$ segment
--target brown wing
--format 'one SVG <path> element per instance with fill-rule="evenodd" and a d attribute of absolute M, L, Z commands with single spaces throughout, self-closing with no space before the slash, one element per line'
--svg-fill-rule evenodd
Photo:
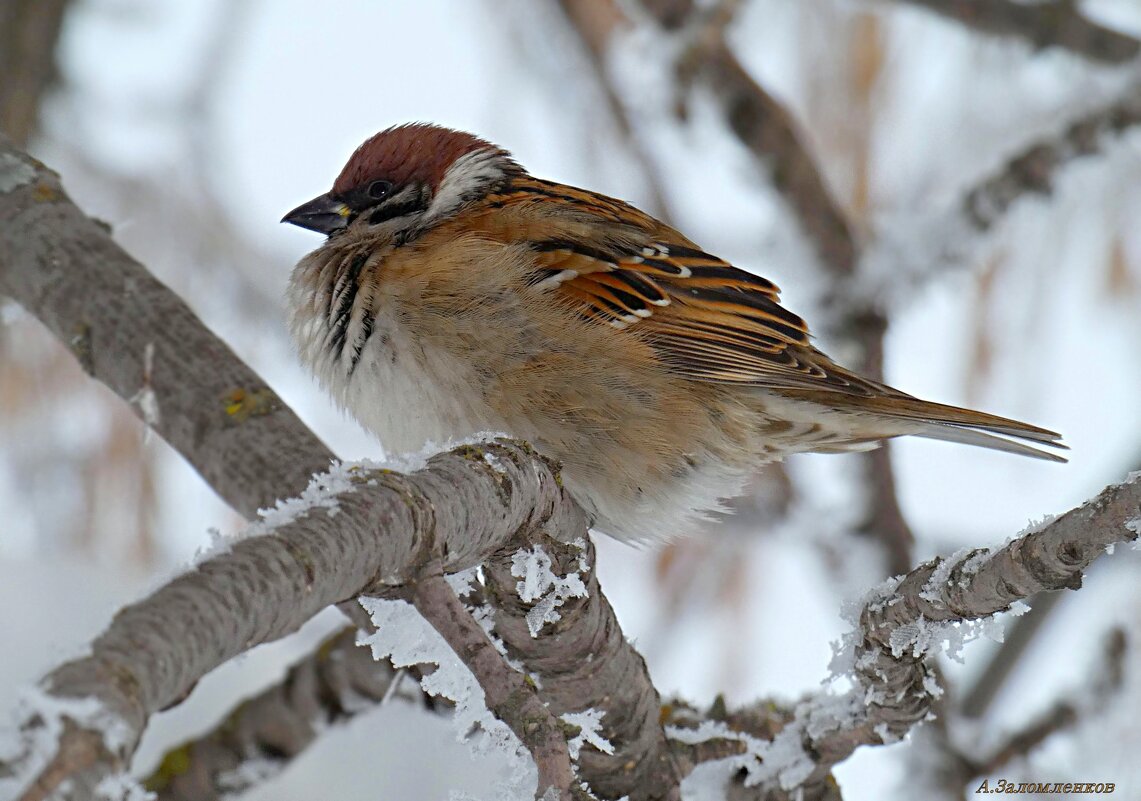
<path fill-rule="evenodd" d="M 635 328 L 680 376 L 699 381 L 755 385 L 778 389 L 818 389 L 863 396 L 903 394 L 862 378 L 838 366 L 811 345 L 806 322 L 779 304 L 779 288 L 768 280 L 739 269 L 702 250 L 677 231 L 619 200 L 526 176 L 515 180 L 508 191 L 491 198 L 497 221 L 512 241 L 530 241 L 539 267 L 533 283 L 564 302 L 574 304 L 581 314 L 620 329 Z"/>
<path fill-rule="evenodd" d="M 1004 437 L 1065 449 L 1057 433 L 1021 422 L 970 410 L 924 401 L 844 369 L 812 346 L 805 321 L 780 306 L 778 288 L 766 279 L 741 270 L 704 251 L 675 230 L 627 204 L 605 196 L 521 175 L 503 192 L 490 196 L 480 223 L 487 234 L 511 243 L 527 242 L 536 254 L 532 284 L 586 317 L 621 330 L 637 332 L 679 376 L 696 381 L 766 387 L 787 396 L 907 422 L 919 436 L 962 442 L 1057 461 L 1065 459 Z M 899 434 L 889 426 L 879 437 Z"/>

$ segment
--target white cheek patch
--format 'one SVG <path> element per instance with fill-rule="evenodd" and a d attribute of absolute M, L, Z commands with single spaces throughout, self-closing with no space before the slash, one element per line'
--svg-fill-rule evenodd
<path fill-rule="evenodd" d="M 508 159 L 501 151 L 490 149 L 484 149 L 469 153 L 456 160 L 447 171 L 426 214 L 428 219 L 434 219 L 448 215 L 483 188 L 501 181 L 505 175 L 505 163 Z"/>

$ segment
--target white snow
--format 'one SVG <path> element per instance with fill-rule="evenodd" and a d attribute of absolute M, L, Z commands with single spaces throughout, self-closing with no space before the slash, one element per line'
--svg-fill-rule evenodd
<path fill-rule="evenodd" d="M 579 712 L 565 713 L 561 716 L 562 720 L 569 724 L 580 728 L 579 734 L 569 740 L 568 746 L 572 760 L 577 760 L 582 747 L 587 744 L 592 746 L 601 752 L 610 755 L 614 754 L 614 746 L 601 734 L 601 722 L 606 711 L 592 708 Z"/>
<path fill-rule="evenodd" d="M 260 519 L 229 537 L 215 538 L 210 547 L 200 549 L 194 560 L 195 564 L 224 552 L 234 542 L 240 539 L 270 534 L 276 529 L 294 522 L 303 516 L 318 509 L 324 509 L 331 518 L 339 512 L 339 496 L 354 490 L 362 475 L 383 470 L 407 474 L 423 469 L 432 456 L 461 446 L 484 444 L 508 436 L 499 432 L 485 431 L 441 444 L 431 441 L 417 452 L 381 459 L 365 459 L 343 462 L 335 459 L 326 472 L 314 474 L 305 490 L 298 496 L 277 500 L 273 507 L 258 509 Z M 375 483 L 372 478 L 363 482 L 369 486 Z"/>
<path fill-rule="evenodd" d="M 785 789 L 791 789 L 803 782 L 816 766 L 813 760 L 803 749 L 805 736 L 819 736 L 837 723 L 850 721 L 859 706 L 851 694 L 836 695 L 826 692 L 802 701 L 794 710 L 794 717 L 770 743 L 729 728 L 725 723 L 706 720 L 694 728 L 666 726 L 666 734 L 670 739 L 692 744 L 714 739 L 728 739 L 743 742 L 747 748 L 745 753 L 704 764 L 709 765 L 696 775 L 693 785 L 683 784 L 684 798 L 723 798 L 724 780 L 742 768 L 747 772 L 745 786 L 755 786 L 761 783 L 774 783 Z M 709 795 L 714 787 L 722 789 L 722 795 Z"/>
<path fill-rule="evenodd" d="M 133 741 L 133 733 L 129 724 L 93 697 L 77 698 L 63 698 L 50 694 L 40 687 L 31 687 L 22 694 L 14 714 L 16 721 L 38 720 L 41 724 L 21 730 L 16 724 L 5 728 L 5 737 L 0 742 L 0 762 L 18 766 L 15 775 L 0 778 L 0 798 L 15 797 L 34 776 L 38 775 L 55 753 L 58 741 L 63 731 L 65 717 L 82 728 L 99 733 L 108 749 L 115 753 L 123 753 Z"/>
<path fill-rule="evenodd" d="M 951 572 L 974 549 L 970 548 L 962 548 L 950 556 L 944 558 L 932 573 L 919 594 L 919 597 L 933 604 L 942 605 L 942 589 L 948 582 Z M 978 567 L 980 562 L 975 564 L 975 571 Z"/>
<path fill-rule="evenodd" d="M 282 771 L 283 763 L 279 760 L 259 758 L 243 760 L 236 768 L 222 773 L 217 777 L 216 782 L 221 792 L 222 799 L 238 798 L 244 791 L 257 787 L 277 776 Z"/>
<path fill-rule="evenodd" d="M 856 648 L 862 638 L 860 626 L 860 618 L 865 607 L 877 611 L 894 602 L 894 594 L 901 581 L 901 577 L 892 577 L 867 591 L 861 597 L 841 602 L 840 617 L 849 624 L 849 628 L 842 636 L 839 642 L 831 642 L 832 656 L 829 663 L 829 678 L 824 681 L 849 677 L 854 671 L 856 664 Z"/>
<path fill-rule="evenodd" d="M 545 624 L 556 622 L 562 618 L 557 609 L 569 599 L 587 597 L 586 587 L 578 571 L 574 571 L 561 578 L 551 570 L 552 560 L 540 544 L 530 549 L 522 548 L 512 556 L 512 575 L 520 579 L 516 587 L 519 596 L 524 602 L 533 604 L 525 619 L 532 637 L 537 637 Z M 579 557 L 580 570 L 586 570 L 584 557 Z"/>
<path fill-rule="evenodd" d="M 475 756 L 496 752 L 508 759 L 511 767 L 509 774 L 495 789 L 494 801 L 532 801 L 537 780 L 537 770 L 529 754 L 509 728 L 486 708 L 484 692 L 472 674 L 433 627 L 410 605 L 402 601 L 362 597 L 360 602 L 376 626 L 376 633 L 361 637 L 360 643 L 368 645 L 376 659 L 390 658 L 396 668 L 428 663 L 439 666 L 422 678 L 421 685 L 425 693 L 451 699 L 455 704 L 453 722 L 458 740 L 468 742 Z"/>
<path fill-rule="evenodd" d="M 531 676 L 536 685 L 541 687 L 541 677 L 536 674 L 528 672 L 522 662 L 509 656 L 505 643 L 496 633 L 494 627 L 494 609 L 489 603 L 475 605 L 468 603 L 467 606 L 474 619 L 479 623 L 498 652 L 513 669 Z M 482 566 L 478 565 L 454 574 L 445 575 L 445 579 L 462 600 L 473 585 L 482 584 Z"/>
<path fill-rule="evenodd" d="M 103 778 L 95 787 L 95 794 L 98 799 L 106 799 L 106 801 L 151 801 L 158 797 L 155 793 L 147 790 L 140 785 L 137 780 L 126 774 L 113 774 Z"/>

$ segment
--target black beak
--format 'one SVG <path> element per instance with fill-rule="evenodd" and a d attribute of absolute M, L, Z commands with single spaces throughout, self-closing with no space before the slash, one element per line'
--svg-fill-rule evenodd
<path fill-rule="evenodd" d="M 310 230 L 329 235 L 347 227 L 352 215 L 348 206 L 330 194 L 324 194 L 290 211 L 282 218 L 281 222 L 293 224 Z"/>

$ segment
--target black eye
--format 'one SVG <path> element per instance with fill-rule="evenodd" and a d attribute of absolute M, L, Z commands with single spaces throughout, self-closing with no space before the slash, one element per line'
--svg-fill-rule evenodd
<path fill-rule="evenodd" d="M 387 195 L 392 189 L 392 184 L 387 181 L 379 180 L 371 182 L 368 186 L 366 191 L 368 196 L 372 199 L 377 200 L 381 199 Z"/>

